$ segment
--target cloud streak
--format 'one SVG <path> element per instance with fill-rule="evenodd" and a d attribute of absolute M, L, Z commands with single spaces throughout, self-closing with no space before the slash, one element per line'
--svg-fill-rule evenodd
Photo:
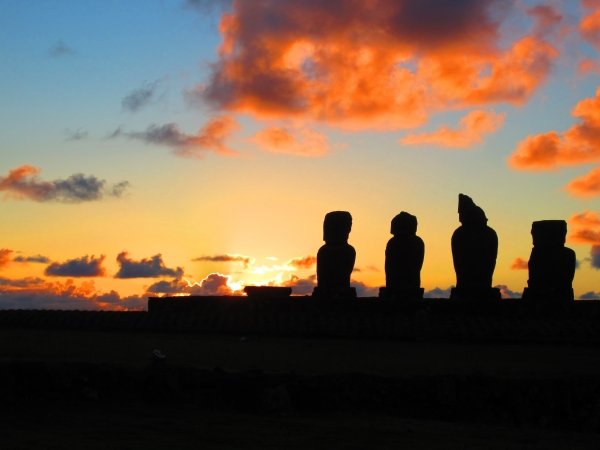
<path fill-rule="evenodd" d="M 6 197 L 22 200 L 32 200 L 38 202 L 52 202 L 77 203 L 101 200 L 106 197 L 121 197 L 129 187 L 129 183 L 125 181 L 111 185 L 107 185 L 106 181 L 99 179 L 94 176 L 88 176 L 81 174 L 72 175 L 63 180 L 45 181 L 39 179 L 40 169 L 30 165 L 23 165 L 12 170 L 5 176 L 0 176 L 0 192 L 4 192 Z"/>
<path fill-rule="evenodd" d="M 253 258 L 247 256 L 234 254 L 221 254 L 219 255 L 208 255 L 202 256 L 192 259 L 192 261 L 197 262 L 241 262 L 245 268 L 249 268 L 247 267 L 254 262 Z"/>
<path fill-rule="evenodd" d="M 47 264 L 51 262 L 49 258 L 45 256 L 41 255 L 27 256 L 23 256 L 19 255 L 14 258 L 13 261 L 21 263 L 34 263 Z"/>

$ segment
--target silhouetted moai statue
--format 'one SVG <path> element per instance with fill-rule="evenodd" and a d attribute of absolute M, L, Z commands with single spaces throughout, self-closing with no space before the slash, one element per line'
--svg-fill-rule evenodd
<path fill-rule="evenodd" d="M 498 238 L 496 232 L 487 225 L 487 218 L 483 210 L 473 202 L 472 198 L 459 193 L 459 201 L 458 210 L 461 226 L 455 230 L 451 239 L 453 260 L 457 279 L 456 288 L 451 289 L 451 299 L 476 300 L 493 300 L 501 298 L 499 289 L 492 288 L 492 279 L 497 257 L 498 245 Z"/>
<path fill-rule="evenodd" d="M 423 240 L 416 235 L 417 227 L 417 217 L 403 211 L 391 220 L 391 233 L 394 237 L 389 240 L 386 247 L 385 258 L 386 288 L 380 288 L 380 297 L 386 298 L 396 298 L 404 300 L 413 300 L 422 299 L 424 291 L 421 286 L 420 272 L 423 264 L 425 247 Z"/>
<path fill-rule="evenodd" d="M 533 222 L 531 232 L 533 240 L 533 247 L 528 264 L 529 272 L 528 286 L 523 292 L 523 300 L 534 303 L 541 309 L 570 304 L 574 299 L 572 284 L 574 277 L 576 265 L 576 255 L 572 249 L 565 247 L 565 242 L 567 231 L 567 223 L 562 220 L 544 220 Z"/>
<path fill-rule="evenodd" d="M 313 296 L 335 299 L 356 297 L 356 289 L 350 287 L 350 279 L 354 266 L 356 254 L 355 249 L 347 243 L 352 224 L 352 217 L 348 211 L 334 211 L 326 214 L 323 225 L 323 238 L 325 243 L 319 250 L 317 254 L 317 285 L 313 292 Z"/>

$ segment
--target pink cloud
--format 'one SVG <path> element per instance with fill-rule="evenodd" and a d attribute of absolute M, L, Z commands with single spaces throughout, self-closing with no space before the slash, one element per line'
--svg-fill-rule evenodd
<path fill-rule="evenodd" d="M 512 262 L 511 266 L 511 270 L 528 270 L 528 261 L 522 258 L 518 257 Z"/>
<path fill-rule="evenodd" d="M 460 120 L 460 124 L 458 129 L 454 129 L 444 126 L 430 133 L 418 133 L 410 134 L 400 139 L 400 143 L 404 145 L 436 145 L 441 147 L 456 148 L 468 148 L 474 145 L 482 142 L 484 135 L 494 132 L 500 128 L 504 123 L 505 115 L 479 110 L 470 112 Z"/>
<path fill-rule="evenodd" d="M 298 156 L 313 157 L 323 156 L 331 151 L 327 136 L 312 130 L 304 128 L 297 128 L 293 129 L 282 127 L 268 127 L 255 134 L 250 140 L 254 142 L 262 149 L 268 152 L 294 155 Z"/>

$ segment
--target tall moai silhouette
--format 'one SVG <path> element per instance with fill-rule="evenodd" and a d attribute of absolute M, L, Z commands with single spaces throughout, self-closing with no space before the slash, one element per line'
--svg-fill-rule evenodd
<path fill-rule="evenodd" d="M 317 252 L 317 286 L 313 291 L 313 296 L 331 299 L 356 298 L 356 290 L 350 286 L 350 279 L 354 266 L 356 255 L 355 249 L 348 242 L 349 235 L 352 225 L 352 215 L 346 211 L 334 211 L 326 214 L 323 224 L 323 239 L 325 243 Z"/>
<path fill-rule="evenodd" d="M 486 224 L 488 220 L 482 208 L 476 205 L 470 197 L 459 193 L 458 212 L 461 226 L 455 230 L 451 239 L 452 253 L 457 282 L 456 287 L 451 290 L 451 299 L 468 300 L 500 300 L 500 290 L 492 287 L 492 280 L 496 262 L 498 247 L 498 238 L 496 232 Z"/>
<path fill-rule="evenodd" d="M 565 247 L 567 224 L 564 220 L 544 220 L 533 222 L 531 230 L 533 245 L 528 264 L 529 274 L 528 285 L 523 294 L 523 300 L 536 305 L 537 309 L 544 310 L 569 305 L 574 299 L 572 284 L 576 267 L 576 254 L 572 249 Z"/>
<path fill-rule="evenodd" d="M 380 288 L 380 298 L 394 298 L 402 300 L 415 300 L 423 298 L 423 288 L 421 288 L 421 281 L 420 274 L 423 263 L 425 248 L 423 240 L 416 235 L 417 227 L 417 217 L 403 211 L 392 219 L 390 232 L 394 236 L 388 241 L 385 252 L 385 262 L 386 288 Z"/>

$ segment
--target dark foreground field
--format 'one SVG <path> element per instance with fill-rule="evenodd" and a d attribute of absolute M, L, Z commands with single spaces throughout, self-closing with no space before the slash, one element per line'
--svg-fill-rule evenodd
<path fill-rule="evenodd" d="M 0 449 L 190 448 L 242 449 L 287 448 L 310 449 L 363 448 L 536 449 L 597 448 L 600 441 L 600 356 L 596 315 L 580 314 L 561 321 L 559 316 L 550 318 L 437 315 L 407 314 L 379 319 L 389 327 L 395 322 L 404 328 L 390 338 L 377 337 L 377 324 L 348 317 L 333 324 L 333 333 L 301 336 L 299 323 L 293 334 L 277 325 L 264 334 L 237 332 L 227 317 L 212 317 L 209 326 L 228 328 L 222 332 L 195 329 L 190 318 L 164 318 L 157 325 L 144 313 L 80 313 L 31 312 L 0 312 Z M 152 357 L 155 349 L 167 356 L 163 360 Z M 363 336 L 351 337 L 352 326 L 360 330 Z M 187 331 L 175 331 L 180 323 L 188 324 Z"/>
<path fill-rule="evenodd" d="M 487 449 L 491 450 L 524 449 L 572 450 L 598 448 L 598 434 L 580 433 L 493 425 L 406 419 L 388 415 L 361 413 L 330 413 L 275 415 L 209 411 L 187 406 L 149 406 L 145 404 L 94 405 L 73 403 L 65 405 L 29 408 L 25 405 L 19 413 L 2 418 L 0 443 L 3 449 L 35 450 L 44 449 L 124 449 L 147 450 L 180 449 L 256 450 L 273 449 L 323 450 L 342 449 L 391 449 L 456 450 Z"/>

